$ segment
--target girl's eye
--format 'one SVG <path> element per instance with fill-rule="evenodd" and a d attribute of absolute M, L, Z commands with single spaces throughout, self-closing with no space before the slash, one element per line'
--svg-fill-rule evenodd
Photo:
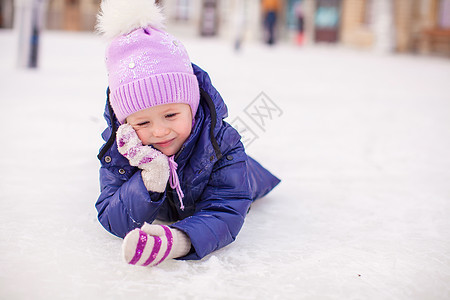
<path fill-rule="evenodd" d="M 142 127 L 147 125 L 150 123 L 147 121 L 143 122 L 137 124 L 138 127 Z"/>
<path fill-rule="evenodd" d="M 176 116 L 177 114 L 178 113 L 174 113 L 170 114 L 168 114 L 167 113 L 166 118 L 172 118 Z"/>

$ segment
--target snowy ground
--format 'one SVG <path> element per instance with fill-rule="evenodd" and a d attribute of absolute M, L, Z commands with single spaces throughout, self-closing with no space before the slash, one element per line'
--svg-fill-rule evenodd
<path fill-rule="evenodd" d="M 103 62 L 104 45 L 96 36 L 84 34 L 43 33 L 41 69 L 35 72 L 14 69 L 16 42 L 11 31 L 0 31 L 0 267 L 0 299 L 450 299 L 450 59 L 409 56 L 383 56 L 339 48 L 278 46 L 272 49 L 259 45 L 245 45 L 244 51 L 237 55 L 226 41 L 184 39 L 193 61 L 205 68 L 228 103 L 230 112 L 229 122 L 240 117 L 259 137 L 248 146 L 248 152 L 284 181 L 267 197 L 255 203 L 236 242 L 200 261 L 171 261 L 152 269 L 129 266 L 120 257 L 121 240 L 107 233 L 97 221 L 94 204 L 99 193 L 97 152 L 101 144 L 100 134 L 105 125 L 102 116 L 106 78 Z M 244 113 L 246 108 L 263 91 L 282 111 L 260 128 Z"/>

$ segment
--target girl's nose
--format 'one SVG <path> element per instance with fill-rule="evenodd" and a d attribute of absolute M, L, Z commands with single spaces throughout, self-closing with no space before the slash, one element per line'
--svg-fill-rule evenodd
<path fill-rule="evenodd" d="M 156 137 L 163 137 L 169 134 L 170 131 L 168 127 L 158 125 L 154 127 L 153 134 Z"/>

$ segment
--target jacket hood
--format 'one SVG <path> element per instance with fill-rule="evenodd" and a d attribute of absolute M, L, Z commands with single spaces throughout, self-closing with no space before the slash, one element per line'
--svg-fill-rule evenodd
<path fill-rule="evenodd" d="M 216 113 L 217 119 L 222 120 L 228 116 L 228 111 L 225 103 L 218 91 L 214 87 L 211 82 L 211 80 L 207 72 L 203 70 L 199 67 L 193 63 L 193 69 L 199 83 L 200 89 L 204 91 L 213 101 Z"/>

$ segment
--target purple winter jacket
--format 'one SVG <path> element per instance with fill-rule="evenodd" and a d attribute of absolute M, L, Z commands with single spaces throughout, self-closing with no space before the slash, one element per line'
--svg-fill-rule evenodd
<path fill-rule="evenodd" d="M 171 226 L 185 232 L 190 238 L 192 245 L 191 251 L 182 259 L 200 259 L 208 254 L 229 244 L 234 241 L 241 228 L 252 201 L 265 195 L 281 181 L 246 154 L 238 132 L 223 120 L 227 115 L 227 108 L 222 98 L 212 85 L 208 74 L 194 64 L 194 72 L 199 82 L 201 98 L 192 133 L 175 157 L 178 167 L 177 171 L 184 196 L 183 200 L 185 207 L 184 211 L 180 209 L 180 202 L 176 192 L 168 184 L 164 193 L 148 192 L 144 185 L 139 168 L 130 166 L 128 160 L 118 152 L 115 140 L 115 132 L 120 125 L 114 115 L 108 101 L 104 115 L 108 125 L 102 135 L 106 142 L 101 149 L 98 156 L 101 162 L 100 175 L 101 193 L 96 203 L 99 221 L 110 233 L 123 238 L 129 231 L 142 226 L 144 222 L 151 223 L 156 219 L 174 222 Z"/>

